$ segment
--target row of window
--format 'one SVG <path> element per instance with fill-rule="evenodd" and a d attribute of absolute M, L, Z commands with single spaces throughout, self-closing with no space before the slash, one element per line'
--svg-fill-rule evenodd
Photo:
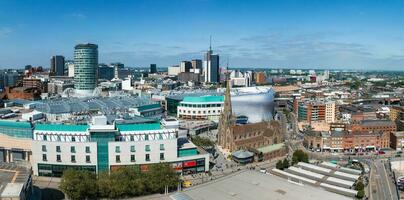
<path fill-rule="evenodd" d="M 120 153 L 121 151 L 121 147 L 119 146 L 115 146 L 115 153 Z M 130 147 L 130 151 L 132 152 L 136 152 L 136 150 L 135 145 L 131 145 Z M 146 152 L 150 152 L 151 150 L 150 145 L 145 145 L 145 150 Z M 164 144 L 160 144 L 159 149 L 163 151 L 164 149 L 165 151 L 165 147 Z"/>
<path fill-rule="evenodd" d="M 81 139 L 79 139 L 83 136 L 65 136 L 57 135 L 56 137 L 56 141 L 62 141 L 62 137 L 65 137 L 63 138 L 64 140 L 65 141 L 69 141 L 73 142 L 80 141 L 81 143 Z M 48 141 L 48 135 L 43 135 L 43 141 Z M 89 141 L 90 140 L 90 136 L 86 136 L 85 135 L 86 139 L 85 141 Z M 67 138 L 70 137 L 70 140 Z M 76 141 L 76 137 L 78 138 Z"/>
<path fill-rule="evenodd" d="M 120 155 L 116 155 L 115 157 L 115 161 L 116 163 L 120 163 L 121 161 L 121 157 Z M 133 153 L 131 156 L 130 154 L 130 161 L 132 162 L 136 162 L 136 157 Z M 160 159 L 161 161 L 165 160 L 165 155 L 164 153 L 160 153 Z M 145 154 L 145 161 L 150 161 L 150 154 Z"/>
<path fill-rule="evenodd" d="M 208 111 L 204 110 L 202 111 L 198 110 L 200 111 L 192 111 L 192 114 L 211 114 L 211 110 L 206 110 Z M 183 110 L 179 109 L 179 111 L 178 109 L 179 113 L 188 114 L 186 113 L 191 114 L 191 111 L 189 110 Z M 221 110 L 217 110 L 217 113 L 216 110 L 213 110 L 212 113 L 214 114 L 218 113 L 216 114 L 220 114 L 221 112 Z"/>
<path fill-rule="evenodd" d="M 180 106 L 185 107 L 200 108 L 204 108 L 217 107 L 221 107 L 224 105 L 222 104 L 189 104 L 181 103 Z"/>
<path fill-rule="evenodd" d="M 77 162 L 76 161 L 76 155 L 71 155 L 70 157 L 70 161 L 73 163 Z M 47 162 L 48 161 L 47 154 L 42 154 L 42 160 L 43 162 Z M 60 154 L 57 154 L 56 157 L 56 161 L 58 162 L 62 162 L 62 158 Z M 86 155 L 86 163 L 91 163 L 91 159 L 90 155 Z"/>
<path fill-rule="evenodd" d="M 76 153 L 76 148 L 75 146 L 71 146 L 70 148 L 70 152 L 72 153 Z M 90 146 L 86 146 L 85 148 L 85 152 L 87 153 L 91 153 Z M 42 145 L 42 152 L 47 152 L 47 147 L 46 145 Z M 56 146 L 56 152 L 61 152 L 61 148 L 60 146 Z"/>
<path fill-rule="evenodd" d="M 70 152 L 72 153 L 76 153 L 76 148 L 75 146 L 71 146 L 70 148 Z M 130 146 L 130 151 L 132 152 L 136 152 L 135 144 Z M 115 147 L 115 152 L 118 153 L 122 152 L 121 151 L 120 145 Z M 145 145 L 145 151 L 147 152 L 151 151 L 150 145 Z M 85 148 L 85 152 L 87 153 L 91 153 L 90 148 L 90 146 L 86 146 Z M 46 145 L 42 145 L 42 152 L 47 152 L 47 147 Z M 61 152 L 61 148 L 60 146 L 56 146 L 56 152 L 60 153 Z M 165 148 L 164 144 L 160 144 L 159 147 L 160 150 L 165 150 Z"/>
<path fill-rule="evenodd" d="M 76 155 L 71 155 L 70 157 L 70 161 L 73 163 L 77 162 L 76 161 Z M 47 162 L 48 161 L 47 154 L 42 154 L 42 160 L 43 162 Z M 116 155 L 115 158 L 116 163 L 120 163 L 121 161 L 121 157 L 120 155 Z M 56 161 L 58 162 L 62 162 L 62 158 L 60 154 L 57 154 L 56 157 Z M 90 155 L 86 155 L 86 163 L 91 163 L 91 159 Z M 136 157 L 133 153 L 130 157 L 131 157 L 131 162 L 136 162 Z M 145 161 L 150 161 L 150 154 L 145 154 Z M 165 160 L 165 155 L 164 153 L 160 153 L 160 160 Z"/>

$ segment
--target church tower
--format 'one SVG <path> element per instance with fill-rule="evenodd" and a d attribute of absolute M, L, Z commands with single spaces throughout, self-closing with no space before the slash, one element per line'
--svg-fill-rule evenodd
<path fill-rule="evenodd" d="M 234 116 L 232 114 L 231 98 L 230 87 L 230 80 L 227 76 L 226 87 L 226 89 L 224 103 L 224 108 L 222 113 L 221 113 L 218 130 L 218 143 L 222 148 L 226 149 L 230 149 L 231 141 L 233 139 L 231 135 L 232 135 L 232 128 L 235 122 Z"/>

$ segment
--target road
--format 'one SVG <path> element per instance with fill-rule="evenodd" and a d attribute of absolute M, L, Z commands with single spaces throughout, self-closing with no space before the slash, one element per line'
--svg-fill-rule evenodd
<path fill-rule="evenodd" d="M 390 174 L 388 169 L 386 169 L 386 164 L 384 160 L 376 160 L 373 162 L 371 162 L 372 167 L 371 165 L 370 183 L 369 185 L 370 189 L 369 198 L 372 200 L 382 200 L 387 199 L 396 200 L 398 199 L 395 185 L 393 182 L 393 178 L 388 174 Z"/>

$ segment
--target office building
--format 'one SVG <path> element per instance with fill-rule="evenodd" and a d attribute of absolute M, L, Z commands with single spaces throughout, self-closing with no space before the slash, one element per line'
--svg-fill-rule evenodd
<path fill-rule="evenodd" d="M 180 64 L 180 72 L 190 72 L 190 71 L 192 67 L 192 63 L 188 61 L 181 61 Z"/>
<path fill-rule="evenodd" d="M 335 102 L 333 101 L 314 101 L 308 100 L 310 101 L 304 101 L 299 103 L 298 108 L 298 117 L 299 121 L 313 122 L 316 121 L 323 121 L 327 123 L 331 123 L 335 122 L 336 110 Z"/>
<path fill-rule="evenodd" d="M 204 67 L 205 81 L 205 82 L 210 83 L 215 83 L 219 82 L 219 75 L 220 77 L 219 70 L 219 55 L 214 55 L 212 50 L 211 45 L 210 45 L 209 49 L 205 55 Z"/>
<path fill-rule="evenodd" d="M 255 75 L 256 84 L 265 84 L 266 82 L 266 76 L 265 72 L 256 72 Z"/>
<path fill-rule="evenodd" d="M 169 67 L 168 68 L 168 75 L 171 76 L 177 76 L 181 71 L 180 72 L 180 67 L 177 65 Z"/>
<path fill-rule="evenodd" d="M 50 71 L 49 75 L 52 76 L 64 76 L 65 74 L 65 60 L 64 56 L 58 55 L 54 56 L 52 56 L 50 60 Z"/>
<path fill-rule="evenodd" d="M 97 85 L 98 59 L 98 45 L 87 43 L 89 44 L 79 44 L 75 46 L 74 56 L 75 70 L 75 74 L 74 78 L 75 82 L 75 90 L 78 95 L 83 95 L 88 96 L 92 94 Z"/>
<path fill-rule="evenodd" d="M 153 74 L 157 73 L 157 65 L 155 64 L 150 64 L 150 73 Z"/>
<path fill-rule="evenodd" d="M 67 74 L 68 77 L 74 77 L 74 61 L 70 60 L 69 60 L 65 62 L 65 71 L 67 70 L 66 74 Z"/>
<path fill-rule="evenodd" d="M 98 79 L 111 80 L 114 78 L 115 72 L 115 71 L 114 67 L 106 65 L 107 64 L 100 64 L 98 68 Z"/>
<path fill-rule="evenodd" d="M 192 67 L 192 72 L 197 73 L 201 73 L 202 71 L 202 60 L 198 59 L 195 59 L 191 61 Z"/>
<path fill-rule="evenodd" d="M 119 79 L 120 75 L 120 72 L 123 68 L 124 70 L 124 64 L 122 63 L 117 62 L 115 63 L 111 63 L 111 65 L 114 69 L 114 77 L 115 79 Z"/>

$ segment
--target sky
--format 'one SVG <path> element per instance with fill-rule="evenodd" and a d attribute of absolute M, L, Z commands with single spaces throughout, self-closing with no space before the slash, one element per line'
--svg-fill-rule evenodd
<path fill-rule="evenodd" d="M 99 63 L 121 62 L 130 67 L 146 67 L 153 62 L 162 67 L 179 64 L 181 60 L 203 59 L 203 53 L 209 48 L 209 37 L 212 36 L 212 47 L 214 52 L 220 55 L 221 65 L 225 66 L 228 61 L 230 67 L 285 68 L 318 68 L 376 70 L 404 70 L 404 1 L 396 0 L 250 0 L 95 0 L 81 1 L 75 0 L 0 0 L 0 68 L 21 68 L 26 65 L 49 67 L 51 55 L 63 55 L 68 59 L 72 59 L 75 45 L 79 43 L 94 43 L 99 45 Z"/>

